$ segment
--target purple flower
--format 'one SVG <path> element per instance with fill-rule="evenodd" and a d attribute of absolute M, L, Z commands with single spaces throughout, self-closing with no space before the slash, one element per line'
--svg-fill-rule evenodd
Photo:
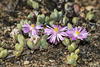
<path fill-rule="evenodd" d="M 64 40 L 64 36 L 66 36 L 66 32 L 65 32 L 67 29 L 67 27 L 62 27 L 59 25 L 52 25 L 52 27 L 46 26 L 48 27 L 44 29 L 44 33 L 49 36 L 48 38 L 50 42 L 56 44 L 60 41 Z"/>
<path fill-rule="evenodd" d="M 39 33 L 39 29 L 40 29 L 44 28 L 40 25 L 41 26 L 37 26 L 33 24 L 29 25 L 30 24 L 24 24 L 23 27 L 23 29 L 22 29 L 24 33 L 29 33 L 29 36 L 36 35 L 40 34 Z"/>
<path fill-rule="evenodd" d="M 79 39 L 83 40 L 83 39 L 87 38 L 88 34 L 88 33 L 85 28 L 80 27 L 76 27 L 74 28 L 73 28 L 69 30 L 66 31 L 68 32 L 66 32 L 68 37 L 69 37 L 73 40 Z"/>

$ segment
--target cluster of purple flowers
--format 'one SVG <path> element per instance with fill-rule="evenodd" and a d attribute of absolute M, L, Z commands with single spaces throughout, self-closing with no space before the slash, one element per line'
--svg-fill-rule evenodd
<path fill-rule="evenodd" d="M 24 24 L 23 27 L 23 29 L 22 29 L 24 33 L 28 33 L 30 37 L 33 36 L 39 36 L 40 30 L 40 29 L 44 29 L 44 34 L 49 36 L 48 37 L 49 42 L 54 43 L 52 44 L 56 44 L 61 41 L 64 40 L 65 37 L 68 37 L 72 39 L 73 40 L 77 40 L 78 39 L 82 40 L 86 38 L 87 38 L 88 34 L 88 33 L 85 28 L 80 27 L 76 27 L 71 29 L 68 29 L 67 26 L 64 27 L 60 25 L 53 25 L 50 27 L 51 26 L 46 26 L 46 28 L 45 28 L 41 25 L 37 26 L 34 24 L 28 25 L 30 24 Z"/>

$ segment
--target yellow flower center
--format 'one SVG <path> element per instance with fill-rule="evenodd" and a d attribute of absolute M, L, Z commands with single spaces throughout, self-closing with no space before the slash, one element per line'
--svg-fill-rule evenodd
<path fill-rule="evenodd" d="M 35 25 L 33 24 L 31 24 L 31 27 L 35 27 Z"/>
<path fill-rule="evenodd" d="M 78 35 L 81 33 L 78 31 L 74 32 Z"/>
<path fill-rule="evenodd" d="M 56 27 L 55 29 L 54 27 L 54 31 L 57 32 L 60 30 Z"/>

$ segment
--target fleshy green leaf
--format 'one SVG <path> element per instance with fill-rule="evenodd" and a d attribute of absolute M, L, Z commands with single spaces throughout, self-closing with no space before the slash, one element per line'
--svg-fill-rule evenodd
<path fill-rule="evenodd" d="M 68 29 L 72 29 L 72 27 L 73 29 L 72 24 L 68 23 L 67 25 Z"/>
<path fill-rule="evenodd" d="M 25 40 L 23 35 L 19 34 L 18 33 L 17 39 L 20 44 L 24 45 L 25 44 Z"/>
<path fill-rule="evenodd" d="M 70 39 L 66 38 L 61 42 L 66 46 L 70 45 Z"/>
<path fill-rule="evenodd" d="M 35 9 L 38 9 L 39 7 L 39 6 L 38 2 L 31 0 L 27 0 L 27 4 L 31 6 Z"/>
<path fill-rule="evenodd" d="M 23 51 L 24 47 L 22 44 L 18 44 L 18 42 L 15 46 L 15 50 L 19 51 Z"/>
<path fill-rule="evenodd" d="M 1 51 L 0 54 L 0 58 L 4 58 L 8 55 L 8 51 L 5 49 Z"/>

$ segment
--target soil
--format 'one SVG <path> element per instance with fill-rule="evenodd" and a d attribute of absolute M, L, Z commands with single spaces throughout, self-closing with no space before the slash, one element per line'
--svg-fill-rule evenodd
<path fill-rule="evenodd" d="M 67 55 L 68 55 L 68 51 L 66 50 L 65 46 L 61 45 L 57 45 L 57 46 L 50 45 L 48 49 L 38 50 L 33 51 L 27 48 L 25 50 L 21 56 L 19 57 L 15 57 L 12 55 L 14 48 L 15 42 L 12 38 L 11 36 L 10 38 L 10 32 L 15 28 L 17 23 L 23 18 L 25 18 L 28 13 L 32 12 L 31 8 L 27 7 L 27 5 L 25 5 L 25 1 L 27 0 L 23 0 L 19 3 L 16 2 L 20 0 L 14 0 L 14 3 L 13 0 L 3 0 L 1 1 L 0 2 L 0 42 L 4 43 L 3 44 L 3 47 L 7 49 L 8 49 L 9 54 L 6 58 L 2 59 L 0 59 L 0 67 L 71 67 L 71 65 L 66 64 L 66 62 L 64 61 Z M 81 51 L 79 55 L 80 57 L 78 61 L 77 67 L 100 67 L 100 1 L 98 0 L 87 0 L 89 1 L 85 0 L 75 0 L 75 2 L 77 2 L 82 5 L 86 6 L 90 5 L 95 6 L 97 10 L 96 13 L 97 18 L 96 20 L 97 22 L 95 26 L 96 29 L 92 31 L 91 36 L 92 36 L 90 41 L 86 40 L 87 41 L 82 41 L 79 45 L 79 49 L 80 47 Z M 11 4 L 15 5 L 11 7 Z"/>

